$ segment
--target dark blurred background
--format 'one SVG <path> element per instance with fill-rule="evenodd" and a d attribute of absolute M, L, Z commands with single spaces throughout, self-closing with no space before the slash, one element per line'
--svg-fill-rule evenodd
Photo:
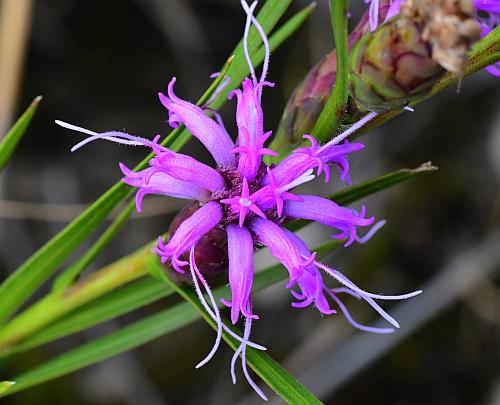
<path fill-rule="evenodd" d="M 364 200 L 370 214 L 387 219 L 388 225 L 368 243 L 336 253 L 327 260 L 367 290 L 399 293 L 423 287 L 424 294 L 416 299 L 394 305 L 383 303 L 401 322 L 401 329 L 391 336 L 376 336 L 355 330 L 340 316 L 321 317 L 313 308 L 298 310 L 290 308 L 291 297 L 281 284 L 256 295 L 254 302 L 261 319 L 254 325 L 253 340 L 268 346 L 270 353 L 327 404 L 500 404 L 500 306 L 498 238 L 500 219 L 500 80 L 481 72 L 463 81 L 459 94 L 455 87 L 361 138 L 368 148 L 351 158 L 353 183 L 405 167 L 412 168 L 430 160 L 441 169 L 437 172 Z M 0 274 L 3 279 L 68 222 L 121 177 L 117 161 L 134 164 L 144 156 L 144 151 L 98 141 L 72 154 L 68 149 L 82 138 L 53 124 L 56 118 L 98 131 L 116 129 L 146 137 L 168 133 L 167 116 L 156 95 L 175 74 L 177 94 L 194 101 L 209 84 L 209 75 L 218 70 L 243 33 L 244 15 L 237 0 L 134 0 L 109 1 L 4 0 L 0 2 L 0 126 L 2 134 L 37 94 L 44 98 L 26 136 L 6 170 L 0 175 Z M 259 403 L 242 378 L 233 387 L 229 373 L 231 350 L 223 346 L 214 359 L 199 371 L 193 367 L 210 350 L 215 334 L 205 323 L 200 322 L 117 357 L 2 400 L 9 404 L 248 404 Z M 275 129 L 288 96 L 304 75 L 332 47 L 327 2 L 320 0 L 309 22 L 271 57 L 270 80 L 277 82 L 276 89 L 264 92 L 265 129 Z M 114 260 L 162 234 L 181 202 L 152 198 L 146 202 L 144 213 L 133 218 L 89 271 Z M 79 344 L 104 335 L 167 305 L 160 301 L 134 313 L 29 352 L 4 367 L 0 379 L 7 379 Z M 376 317 L 365 306 L 347 302 L 357 320 L 371 323 Z M 318 226 L 301 233 L 311 245 L 326 240 L 328 231 Z M 227 128 L 234 130 L 234 104 L 229 103 L 222 109 Z M 198 143 L 191 141 L 184 150 L 198 157 L 208 158 Z M 363 1 L 351 2 L 354 23 L 365 7 Z M 287 16 L 307 5 L 308 1 L 295 1 Z M 258 257 L 260 268 L 270 261 L 265 254 Z M 316 183 L 319 192 L 330 193 L 321 182 Z"/>

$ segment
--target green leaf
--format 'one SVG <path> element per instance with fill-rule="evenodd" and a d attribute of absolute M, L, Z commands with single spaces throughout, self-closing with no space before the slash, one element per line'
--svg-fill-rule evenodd
<path fill-rule="evenodd" d="M 271 52 L 275 50 L 300 28 L 309 17 L 315 8 L 317 3 L 312 3 L 307 6 L 289 19 L 272 34 L 269 39 L 269 43 Z M 265 49 L 262 45 L 256 52 L 254 58 L 259 65 L 263 60 L 265 53 Z"/>
<path fill-rule="evenodd" d="M 173 290 L 165 286 L 164 282 L 151 277 L 146 277 L 114 291 L 110 294 L 101 297 L 75 310 L 66 316 L 47 326 L 34 335 L 29 337 L 8 351 L 1 354 L 5 355 L 12 355 L 26 350 L 55 340 L 91 327 L 103 322 L 125 314 L 159 300 L 172 294 Z"/>
<path fill-rule="evenodd" d="M 427 162 L 414 169 L 401 169 L 347 188 L 329 196 L 329 199 L 343 206 L 348 205 L 362 198 L 376 193 L 399 183 L 417 178 L 423 175 L 432 173 L 438 169 L 429 162 Z M 288 229 L 295 231 L 305 226 L 310 221 L 301 220 L 297 220 L 286 225 Z"/>
<path fill-rule="evenodd" d="M 17 383 L 8 392 L 0 393 L 0 397 L 8 395 L 67 374 L 116 355 L 125 352 L 189 324 L 201 317 L 200 312 L 187 302 L 183 302 L 172 307 L 138 321 L 106 336 L 92 341 L 57 357 L 14 379 Z M 287 278 L 287 273 L 281 265 L 276 265 L 255 275 L 253 286 L 254 293 Z M 320 257 L 328 252 L 334 247 L 339 246 L 339 241 L 331 240 L 319 246 L 316 250 Z M 228 297 L 230 290 L 226 285 L 215 290 L 214 294 L 218 302 L 222 296 Z M 147 261 L 149 266 L 159 266 L 156 259 Z"/>
<path fill-rule="evenodd" d="M 0 349 L 5 351 L 10 349 L 13 345 L 68 313 L 105 294 L 112 290 L 146 275 L 148 270 L 144 264 L 148 258 L 155 255 L 151 252 L 152 244 L 148 244 L 140 249 L 94 273 L 82 281 L 75 284 L 58 294 L 50 293 L 38 301 L 14 318 L 0 329 Z"/>
<path fill-rule="evenodd" d="M 129 195 L 130 189 L 123 184 L 116 184 L 101 197 L 94 204 L 35 253 L 17 270 L 4 281 L 0 288 L 0 322 L 4 321 L 48 278 L 69 255 L 78 246 L 99 226 L 113 208 Z"/>
<path fill-rule="evenodd" d="M 331 20 L 334 37 L 336 53 L 336 73 L 335 84 L 331 95 L 327 101 L 313 129 L 312 134 L 320 141 L 327 141 L 335 136 L 345 111 L 349 94 L 348 91 L 348 24 L 347 20 L 348 14 L 348 0 L 330 0 L 331 16 Z"/>
<path fill-rule="evenodd" d="M 115 207 L 132 193 L 132 189 L 120 181 L 112 187 L 95 202 L 83 213 L 36 252 L 22 265 L 4 281 L 0 288 L 0 325 L 14 312 L 51 276 L 66 259 L 105 219 Z M 242 41 L 234 51 L 234 59 L 228 68 L 227 73 L 232 80 L 230 84 L 213 104 L 213 108 L 219 108 L 227 99 L 228 92 L 238 86 L 248 70 L 243 54 Z M 272 0 L 266 2 L 257 17 L 267 33 L 272 29 L 290 4 L 291 0 Z M 188 141 L 190 134 L 180 127 L 173 131 L 162 143 L 176 152 Z M 257 32 L 253 29 L 250 33 L 249 40 L 249 47 L 252 52 L 256 50 L 260 43 Z M 151 154 L 137 166 L 136 170 L 144 167 L 152 156 Z M 223 80 L 223 73 L 216 80 Z"/>
<path fill-rule="evenodd" d="M 99 238 L 85 254 L 81 258 L 55 279 L 52 290 L 52 293 L 57 294 L 61 292 L 72 284 L 78 275 L 90 265 L 120 230 L 126 222 L 132 213 L 135 207 L 135 202 L 133 199 Z"/>
<path fill-rule="evenodd" d="M 235 61 L 228 71 L 227 76 L 231 78 L 231 84 L 224 89 L 216 100 L 212 105 L 219 108 L 227 98 L 228 93 L 238 86 L 249 73 L 249 71 L 243 49 L 243 39 L 238 44 L 233 52 Z M 257 19 L 267 35 L 271 32 L 291 3 L 291 0 L 268 0 L 262 7 L 258 14 Z M 250 28 L 248 39 L 248 49 L 255 67 L 259 66 L 262 61 L 264 54 L 262 53 L 258 55 L 255 54 L 261 46 L 262 42 L 261 38 L 254 26 Z M 273 38 L 273 42 L 278 45 L 280 42 Z M 244 16 L 242 13 L 242 23 L 244 20 Z M 270 35 L 270 42 L 274 35 Z"/>
<path fill-rule="evenodd" d="M 0 143 L 0 171 L 3 169 L 12 155 L 30 123 L 35 113 L 42 98 L 42 96 L 37 96 L 32 102 L 26 111 L 25 111 L 6 135 L 4 139 Z"/>
<path fill-rule="evenodd" d="M 15 383 L 16 382 L 10 381 L 1 381 L 0 384 L 0 394 L 2 394 L 10 389 Z"/>

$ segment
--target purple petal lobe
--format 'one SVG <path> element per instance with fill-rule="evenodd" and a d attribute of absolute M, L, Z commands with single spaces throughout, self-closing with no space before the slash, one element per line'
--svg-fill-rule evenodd
<path fill-rule="evenodd" d="M 182 154 L 173 152 L 165 149 L 165 151 L 157 151 L 157 156 L 150 161 L 150 166 L 159 172 L 165 173 L 179 180 L 187 182 L 204 189 L 214 192 L 225 188 L 225 182 L 221 175 L 214 169 L 204 164 L 189 156 Z"/>
<path fill-rule="evenodd" d="M 204 201 L 208 198 L 210 194 L 209 190 L 203 188 L 193 183 L 177 179 L 163 172 L 157 170 L 153 167 L 137 172 L 132 171 L 120 162 L 120 167 L 125 176 L 122 181 L 131 186 L 139 188 L 136 197 L 138 211 L 141 211 L 143 197 L 148 194 L 153 194 L 164 195 L 177 198 L 186 199 L 192 199 L 200 201 Z"/>
<path fill-rule="evenodd" d="M 357 235 L 357 226 L 367 226 L 373 224 L 374 218 L 364 218 L 364 208 L 358 213 L 352 209 L 342 207 L 327 199 L 321 197 L 308 195 L 298 195 L 303 201 L 297 201 L 289 200 L 285 202 L 284 215 L 299 219 L 304 219 L 316 221 L 322 224 L 338 229 L 341 233 L 332 237 L 342 239 L 347 237 L 346 247 L 353 242 Z"/>
<path fill-rule="evenodd" d="M 251 313 L 250 296 L 253 279 L 253 242 L 252 237 L 247 228 L 238 226 L 234 224 L 227 225 L 228 245 L 229 271 L 229 282 L 231 289 L 232 298 L 231 305 L 231 320 L 234 325 L 238 320 L 240 312 L 246 317 L 257 318 Z"/>
<path fill-rule="evenodd" d="M 256 218 L 250 225 L 258 240 L 268 248 L 272 255 L 282 263 L 287 269 L 290 275 L 290 279 L 287 288 L 290 288 L 302 274 L 305 267 L 309 264 L 310 260 L 303 258 L 299 249 L 295 242 L 288 235 L 283 228 L 266 219 Z"/>
<path fill-rule="evenodd" d="M 297 284 L 301 294 L 293 294 L 297 299 L 303 301 L 293 303 L 292 306 L 299 308 L 315 304 L 316 308 L 322 313 L 326 315 L 333 314 L 337 312 L 336 310 L 331 308 L 329 303 L 325 295 L 326 288 L 323 282 L 322 275 L 315 264 L 309 264 L 306 268 L 302 275 L 297 280 Z M 309 256 L 310 252 L 305 243 L 297 236 L 292 232 L 285 230 L 290 239 L 294 241 L 296 245 L 299 249 L 302 255 Z"/>
<path fill-rule="evenodd" d="M 193 215 L 182 222 L 166 245 L 160 237 L 156 250 L 164 264 L 169 259 L 171 259 L 173 268 L 182 274 L 184 271 L 181 267 L 187 265 L 186 261 L 180 260 L 181 255 L 196 245 L 199 239 L 217 225 L 222 220 L 222 209 L 219 203 L 212 201 L 199 208 Z"/>
<path fill-rule="evenodd" d="M 297 149 L 289 156 L 272 169 L 273 175 L 278 183 L 284 184 L 292 181 L 310 169 L 317 169 L 317 174 L 319 175 L 324 172 L 326 181 L 330 181 L 330 169 L 328 165 L 333 164 L 338 168 L 341 175 L 340 179 L 348 183 L 350 182 L 349 175 L 349 165 L 346 155 L 360 150 L 364 148 L 364 144 L 356 143 L 351 144 L 347 143 L 340 145 L 336 144 L 320 147 L 315 139 L 307 134 L 303 136 L 311 142 L 311 146 Z M 270 181 L 269 174 L 264 180 L 267 185 Z"/>
<path fill-rule="evenodd" d="M 474 0 L 474 7 L 477 9 L 491 13 L 498 14 L 500 14 L 500 1 L 498 0 Z"/>
<path fill-rule="evenodd" d="M 400 8 L 404 0 L 393 0 L 390 6 L 384 21 L 385 22 L 389 20 L 400 13 Z"/>
<path fill-rule="evenodd" d="M 231 98 L 235 93 L 238 101 L 237 108 L 236 117 L 239 134 L 238 139 L 238 146 L 235 151 L 239 152 L 238 170 L 250 181 L 254 179 L 260 166 L 262 155 L 278 155 L 269 149 L 264 148 L 264 144 L 271 134 L 271 132 L 264 134 L 263 127 L 263 114 L 261 104 L 261 94 L 262 86 L 267 85 L 273 86 L 273 84 L 266 82 L 258 83 L 255 87 L 251 80 L 247 78 L 242 84 L 243 90 L 236 90 L 230 94 Z"/>
<path fill-rule="evenodd" d="M 186 127 L 194 136 L 200 140 L 212 155 L 219 166 L 233 166 L 235 159 L 234 155 L 231 151 L 234 147 L 232 140 L 224 128 L 215 121 L 206 115 L 201 108 L 176 96 L 173 90 L 173 86 L 175 82 L 174 77 L 169 84 L 168 89 L 168 97 L 159 92 L 159 97 L 161 102 L 169 111 L 169 122 L 174 128 L 182 122 Z"/>

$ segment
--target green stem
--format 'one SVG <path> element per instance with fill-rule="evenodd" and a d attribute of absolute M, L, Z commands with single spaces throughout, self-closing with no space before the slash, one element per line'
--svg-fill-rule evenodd
<path fill-rule="evenodd" d="M 334 37 L 336 53 L 336 73 L 335 84 L 331 95 L 327 101 L 316 123 L 312 132 L 315 138 L 322 142 L 329 140 L 334 136 L 345 112 L 348 98 L 348 26 L 347 22 L 348 4 L 348 0 L 330 0 L 331 14 L 331 19 Z"/>
<path fill-rule="evenodd" d="M 43 298 L 16 317 L 0 330 L 0 349 L 5 350 L 17 342 L 70 312 L 76 308 L 101 296 L 148 273 L 145 263 L 152 255 L 151 251 L 152 243 L 121 259 L 88 276 L 70 287 L 56 293 L 51 293 Z"/>

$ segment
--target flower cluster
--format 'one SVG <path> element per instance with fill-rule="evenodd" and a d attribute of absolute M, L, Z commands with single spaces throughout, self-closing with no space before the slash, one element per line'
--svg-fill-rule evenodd
<path fill-rule="evenodd" d="M 296 235 L 282 226 L 285 221 L 300 219 L 315 221 L 337 231 L 332 237 L 345 240 L 345 246 L 366 241 L 383 223 L 376 223 L 364 237 L 358 236 L 358 228 L 373 226 L 374 218 L 366 216 L 364 207 L 359 211 L 341 206 L 330 200 L 315 195 L 302 195 L 294 193 L 294 188 L 323 174 L 327 183 L 332 178 L 332 168 L 336 169 L 344 182 L 350 183 L 347 155 L 363 149 L 363 144 L 347 142 L 346 137 L 375 115 L 371 114 L 324 145 L 319 145 L 311 135 L 304 135 L 311 145 L 299 148 L 276 165 L 266 165 L 262 159 L 264 155 L 277 156 L 276 152 L 264 147 L 272 132 L 264 130 L 263 115 L 261 104 L 263 88 L 275 86 L 266 80 L 269 57 L 269 44 L 264 31 L 253 14 L 257 2 L 250 5 L 242 1 L 246 16 L 244 36 L 244 49 L 251 76 L 243 81 L 241 89 L 234 91 L 228 96 L 237 100 L 236 117 L 238 136 L 234 143 L 217 113 L 206 105 L 200 107 L 178 97 L 174 91 L 175 77 L 170 81 L 166 94 L 159 93 L 160 101 L 169 112 L 169 124 L 173 127 L 183 124 L 209 151 L 215 162 L 215 169 L 189 156 L 171 151 L 158 143 L 159 136 L 149 140 L 120 132 L 108 132 L 98 133 L 58 121 L 61 126 L 88 134 L 88 138 L 76 145 L 74 150 L 93 140 L 102 139 L 129 145 L 140 145 L 151 148 L 155 155 L 146 169 L 136 172 L 120 164 L 125 183 L 137 188 L 137 210 L 141 211 L 143 197 L 149 193 L 197 201 L 198 207 L 190 216 L 181 222 L 169 240 L 159 239 L 156 251 L 162 262 L 169 265 L 178 273 L 190 272 L 196 292 L 201 302 L 218 327 L 216 341 L 212 350 L 197 368 L 209 361 L 216 351 L 224 329 L 239 341 L 240 345 L 231 362 L 231 374 L 235 382 L 235 363 L 240 356 L 243 371 L 248 381 L 261 397 L 266 398 L 248 374 L 245 358 L 247 346 L 266 350 L 249 340 L 252 322 L 258 318 L 252 304 L 251 291 L 254 274 L 253 255 L 255 247 L 264 246 L 281 262 L 288 272 L 289 280 L 286 286 L 295 298 L 294 307 L 314 306 L 323 314 L 337 313 L 335 305 L 355 328 L 378 333 L 390 333 L 394 328 L 375 328 L 359 324 L 351 316 L 340 298 L 343 293 L 365 301 L 394 327 L 399 327 L 398 323 L 377 304 L 375 300 L 399 300 L 418 295 L 421 291 L 395 296 L 371 294 L 361 289 L 338 271 L 317 261 L 316 256 Z M 243 336 L 239 336 L 224 325 L 217 303 L 205 278 L 196 261 L 195 253 L 199 240 L 213 229 L 221 229 L 227 236 L 228 272 L 231 297 L 221 301 L 230 309 L 230 320 L 234 324 L 243 317 L 245 324 Z M 248 33 L 252 24 L 259 32 L 266 50 L 262 74 L 258 78 L 248 52 Z M 323 279 L 324 272 L 336 280 L 341 286 L 333 289 L 326 286 Z"/>

